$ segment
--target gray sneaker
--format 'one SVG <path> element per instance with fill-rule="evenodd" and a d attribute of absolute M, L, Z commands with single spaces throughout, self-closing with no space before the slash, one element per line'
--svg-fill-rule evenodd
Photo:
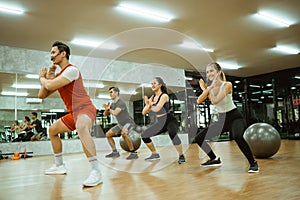
<path fill-rule="evenodd" d="M 104 157 L 109 158 L 119 157 L 120 156 L 119 152 L 113 152 L 109 154 Z"/>
<path fill-rule="evenodd" d="M 153 160 L 159 160 L 160 158 L 159 154 L 150 154 L 152 155 L 147 158 L 144 159 L 147 161 L 150 160 L 148 161 Z"/>
<path fill-rule="evenodd" d="M 136 152 L 132 152 L 126 159 L 128 160 L 137 159 L 138 157 L 137 153 Z"/>

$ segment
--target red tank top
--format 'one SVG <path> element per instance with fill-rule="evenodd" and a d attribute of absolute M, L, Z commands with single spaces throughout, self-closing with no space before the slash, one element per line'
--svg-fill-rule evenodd
<path fill-rule="evenodd" d="M 79 73 L 79 77 L 77 80 L 73 80 L 72 82 L 67 85 L 63 86 L 63 87 L 58 89 L 58 90 L 63 101 L 67 108 L 68 112 L 73 112 L 78 110 L 83 107 L 90 105 L 94 105 L 93 104 L 91 100 L 84 87 L 82 77 L 80 71 Z M 57 76 L 59 76 L 69 67 L 74 65 L 70 64 L 69 65 L 58 73 Z"/>

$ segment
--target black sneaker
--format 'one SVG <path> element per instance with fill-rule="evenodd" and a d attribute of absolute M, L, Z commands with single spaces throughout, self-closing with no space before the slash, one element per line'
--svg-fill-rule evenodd
<path fill-rule="evenodd" d="M 256 160 L 253 164 L 250 164 L 250 169 L 249 167 L 248 173 L 255 173 L 259 172 L 259 168 Z"/>
<path fill-rule="evenodd" d="M 146 161 L 151 160 L 159 160 L 160 158 L 159 154 L 150 154 L 152 155 L 147 158 L 145 158 Z"/>
<path fill-rule="evenodd" d="M 221 166 L 222 164 L 220 158 L 212 160 L 205 161 L 207 162 L 201 164 L 201 166 Z"/>
<path fill-rule="evenodd" d="M 179 157 L 178 164 L 182 164 L 186 162 L 184 155 L 180 155 Z"/>
<path fill-rule="evenodd" d="M 113 152 L 109 154 L 104 157 L 109 158 L 119 157 L 120 156 L 119 152 Z"/>
<path fill-rule="evenodd" d="M 132 152 L 126 159 L 128 160 L 137 159 L 138 157 L 137 153 L 136 152 Z"/>

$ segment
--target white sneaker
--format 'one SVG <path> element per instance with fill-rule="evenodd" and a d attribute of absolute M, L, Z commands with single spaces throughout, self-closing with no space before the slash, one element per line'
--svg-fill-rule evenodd
<path fill-rule="evenodd" d="M 48 175 L 60 175 L 67 174 L 67 171 L 65 166 L 64 164 L 59 166 L 54 165 L 50 168 L 44 171 L 45 174 Z"/>
<path fill-rule="evenodd" d="M 83 186 L 88 187 L 96 186 L 97 185 L 101 183 L 102 183 L 101 174 L 101 172 L 100 171 L 92 170 L 88 178 L 83 182 Z"/>

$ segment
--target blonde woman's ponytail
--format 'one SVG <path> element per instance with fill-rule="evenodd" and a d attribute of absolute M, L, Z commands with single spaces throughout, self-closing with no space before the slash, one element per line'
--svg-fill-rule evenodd
<path fill-rule="evenodd" d="M 226 81 L 226 77 L 224 72 L 222 70 L 221 73 L 221 77 L 223 81 Z"/>

